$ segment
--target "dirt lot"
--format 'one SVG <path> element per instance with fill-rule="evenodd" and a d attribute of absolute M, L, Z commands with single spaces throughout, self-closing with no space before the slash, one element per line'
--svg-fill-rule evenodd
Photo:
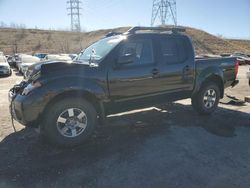
<path fill-rule="evenodd" d="M 250 105 L 224 99 L 223 102 L 229 104 L 220 104 L 219 110 L 210 117 L 201 117 L 195 113 L 190 105 L 190 100 L 179 101 L 173 104 L 167 104 L 161 107 L 142 110 L 120 116 L 110 117 L 106 126 L 98 128 L 94 136 L 88 143 L 73 149 L 62 149 L 54 148 L 41 140 L 33 130 L 25 129 L 17 123 L 18 132 L 14 134 L 11 126 L 8 108 L 7 91 L 17 81 L 22 77 L 14 75 L 9 78 L 0 78 L 0 106 L 1 110 L 0 119 L 0 187 L 110 187 L 190 187 L 194 188 L 209 187 L 250 187 Z M 240 84 L 235 88 L 226 90 L 228 95 L 241 99 L 250 94 L 250 88 L 245 77 L 245 73 L 248 67 L 241 67 L 239 76 Z"/>

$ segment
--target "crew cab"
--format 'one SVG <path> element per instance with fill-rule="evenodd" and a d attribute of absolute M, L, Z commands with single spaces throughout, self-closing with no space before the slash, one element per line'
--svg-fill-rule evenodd
<path fill-rule="evenodd" d="M 125 33 L 103 38 L 85 49 L 76 62 L 68 63 L 58 61 L 41 63 L 35 66 L 31 75 L 21 83 L 13 87 L 9 92 L 10 106 L 10 111 L 15 120 L 26 126 L 33 127 L 40 127 L 41 133 L 54 143 L 63 146 L 72 146 L 80 144 L 91 136 L 98 122 L 103 122 L 108 115 L 129 110 L 152 106 L 170 101 L 175 101 L 181 99 L 191 98 L 193 107 L 199 114 L 208 115 L 214 112 L 224 94 L 224 88 L 234 86 L 238 83 L 237 79 L 238 65 L 236 58 L 232 57 L 226 58 L 216 58 L 195 60 L 195 52 L 190 38 L 183 33 L 184 28 L 164 28 L 134 27 Z"/>

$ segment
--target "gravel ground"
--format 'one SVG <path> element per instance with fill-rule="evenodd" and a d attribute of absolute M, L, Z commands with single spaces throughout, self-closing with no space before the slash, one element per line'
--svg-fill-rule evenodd
<path fill-rule="evenodd" d="M 34 130 L 26 129 L 16 122 L 18 133 L 13 133 L 9 115 L 7 93 L 10 88 L 17 80 L 21 80 L 20 76 L 14 74 L 11 78 L 0 78 L 0 187 L 54 187 L 107 187 L 111 188 L 124 187 L 184 187 L 200 188 L 205 187 L 223 187 L 227 188 L 236 187 L 250 187 L 250 105 L 232 101 L 226 98 L 221 102 L 229 104 L 220 104 L 219 110 L 211 116 L 207 117 L 200 116 L 195 113 L 190 105 L 190 100 L 184 100 L 171 104 L 167 104 L 160 107 L 144 109 L 110 117 L 106 125 L 98 129 L 90 141 L 79 147 L 72 149 L 59 149 L 51 146 L 38 137 Z M 246 95 L 250 95 L 250 89 L 245 74 L 248 66 L 240 67 L 239 77 L 240 83 L 236 88 L 226 90 L 227 95 L 243 100 Z"/>

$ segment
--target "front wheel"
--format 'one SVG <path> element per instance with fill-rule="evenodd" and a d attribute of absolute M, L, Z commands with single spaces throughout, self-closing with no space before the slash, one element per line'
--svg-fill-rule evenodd
<path fill-rule="evenodd" d="M 217 84 L 209 82 L 202 87 L 199 92 L 192 97 L 192 105 L 193 107 L 199 114 L 206 115 L 212 114 L 218 107 L 219 99 L 220 101 L 220 90 Z"/>
<path fill-rule="evenodd" d="M 46 112 L 44 124 L 43 126 L 44 132 L 43 134 L 53 143 L 59 146 L 68 147 L 75 146 L 80 144 L 89 138 L 93 132 L 95 128 L 97 118 L 97 114 L 95 109 L 92 104 L 85 100 L 81 99 L 65 99 L 67 100 L 62 100 L 56 103 Z"/>

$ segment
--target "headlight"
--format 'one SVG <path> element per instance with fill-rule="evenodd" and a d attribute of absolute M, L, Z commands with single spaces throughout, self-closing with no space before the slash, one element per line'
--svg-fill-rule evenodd
<path fill-rule="evenodd" d="M 42 85 L 39 81 L 35 81 L 31 83 L 25 87 L 22 93 L 22 95 L 27 95 L 33 90 L 42 86 Z"/>

